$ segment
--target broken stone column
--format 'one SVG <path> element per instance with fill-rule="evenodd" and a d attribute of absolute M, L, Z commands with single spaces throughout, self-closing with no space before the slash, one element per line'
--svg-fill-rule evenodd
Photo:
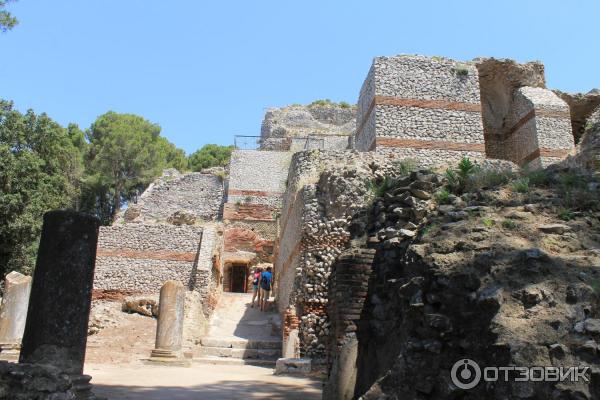
<path fill-rule="evenodd" d="M 170 280 L 165 283 L 161 289 L 160 293 L 159 312 L 157 327 L 155 347 L 152 351 L 150 361 L 172 363 L 179 363 L 183 362 L 182 353 L 183 329 L 184 315 L 185 289 L 182 283 L 178 281 Z"/>
<path fill-rule="evenodd" d="M 0 351 L 4 357 L 5 354 L 13 355 L 17 354 L 20 348 L 26 321 L 27 311 L 31 286 L 31 277 L 13 271 L 6 276 L 5 283 L 5 290 L 0 309 Z"/>
<path fill-rule="evenodd" d="M 83 374 L 88 324 L 91 302 L 99 223 L 98 219 L 90 215 L 69 211 L 50 211 L 45 214 L 35 270 L 32 283 L 31 293 L 19 362 L 49 364 L 70 375 L 77 393 L 78 399 L 94 398 L 91 393 L 90 376 Z"/>

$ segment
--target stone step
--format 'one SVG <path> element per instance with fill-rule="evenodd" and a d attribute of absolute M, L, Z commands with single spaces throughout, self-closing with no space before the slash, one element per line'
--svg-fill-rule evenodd
<path fill-rule="evenodd" d="M 229 358 L 221 357 L 208 356 L 204 357 L 197 357 L 192 359 L 192 363 L 197 364 L 224 365 L 245 365 L 262 366 L 271 368 L 275 367 L 276 360 L 252 359 Z"/>
<path fill-rule="evenodd" d="M 282 341 L 277 339 L 270 340 L 268 339 L 263 340 L 253 339 L 223 338 L 209 337 L 205 337 L 201 339 L 202 346 L 211 347 L 241 349 L 282 349 Z"/>
<path fill-rule="evenodd" d="M 275 360 L 281 356 L 281 349 L 246 349 L 202 346 L 198 350 L 198 354 L 202 357 L 210 356 L 223 358 L 246 359 Z"/>

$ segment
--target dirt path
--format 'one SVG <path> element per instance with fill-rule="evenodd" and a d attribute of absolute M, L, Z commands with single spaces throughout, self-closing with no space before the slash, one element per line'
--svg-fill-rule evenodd
<path fill-rule="evenodd" d="M 255 399 L 288 400 L 321 400 L 321 382 L 305 378 L 273 375 L 271 368 L 248 366 L 196 365 L 189 368 L 139 365 L 140 366 L 128 366 L 88 364 L 84 372 L 93 376 L 94 393 L 112 400 L 190 400 L 199 399 L 222 400 Z"/>

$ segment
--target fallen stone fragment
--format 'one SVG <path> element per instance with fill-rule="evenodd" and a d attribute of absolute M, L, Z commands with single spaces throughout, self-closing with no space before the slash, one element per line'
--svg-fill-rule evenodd
<path fill-rule="evenodd" d="M 567 231 L 570 231 L 571 229 L 568 225 L 560 224 L 546 224 L 544 225 L 540 225 L 538 228 L 541 232 L 548 233 L 562 234 Z"/>
<path fill-rule="evenodd" d="M 427 200 L 431 198 L 431 194 L 428 192 L 420 189 L 412 188 L 414 189 L 410 189 L 411 194 L 417 198 L 421 199 L 422 200 Z"/>

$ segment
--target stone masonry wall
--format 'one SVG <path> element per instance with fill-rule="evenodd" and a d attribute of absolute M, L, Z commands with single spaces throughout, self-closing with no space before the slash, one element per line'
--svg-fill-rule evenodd
<path fill-rule="evenodd" d="M 431 159 L 433 164 L 438 164 L 449 159 L 457 160 L 467 155 L 473 158 L 483 158 L 485 149 L 479 92 L 478 72 L 473 63 L 461 63 L 448 59 L 416 56 L 376 57 L 361 89 L 357 114 L 357 129 L 355 137 L 355 148 L 362 151 L 390 148 L 401 151 L 404 158 L 412 153 L 420 153 Z"/>
<path fill-rule="evenodd" d="M 526 165 L 532 168 L 538 168 L 560 160 L 568 155 L 574 147 L 574 140 L 571 130 L 571 123 L 567 104 L 555 94 L 547 89 L 534 87 L 521 87 L 514 91 L 510 110 L 505 120 L 505 126 L 510 127 L 501 134 L 490 135 L 486 144 L 488 152 L 496 158 L 508 160 L 522 166 Z"/>
<path fill-rule="evenodd" d="M 300 354 L 322 362 L 326 359 L 329 342 L 329 324 L 327 315 L 328 289 L 331 265 L 348 245 L 352 219 L 362 209 L 369 194 L 364 180 L 389 173 L 394 167 L 394 157 L 375 153 L 350 151 L 340 152 L 312 150 L 295 154 L 292 161 L 280 224 L 280 233 L 275 255 L 276 297 L 279 311 L 284 315 L 297 315 L 300 322 L 299 330 Z"/>
<path fill-rule="evenodd" d="M 94 287 L 101 290 L 120 290 L 151 294 L 158 293 L 163 283 L 167 280 L 173 279 L 181 281 L 185 286 L 198 291 L 202 296 L 207 296 L 211 286 L 212 260 L 218 238 L 215 230 L 211 225 L 203 228 L 188 226 L 124 224 L 105 227 L 101 227 L 99 236 Z"/>
<path fill-rule="evenodd" d="M 143 223 L 163 223 L 178 210 L 195 217 L 198 222 L 216 220 L 220 215 L 221 206 L 223 201 L 223 183 L 220 177 L 211 174 L 195 173 L 181 174 L 175 170 L 171 169 L 165 171 L 161 177 L 151 184 L 138 200 L 137 204 L 133 204 L 117 218 L 117 224 L 123 221 Z"/>
<path fill-rule="evenodd" d="M 333 104 L 329 105 L 311 105 L 307 106 L 299 105 L 295 105 L 278 108 L 272 108 L 267 111 L 263 120 L 261 130 L 261 138 L 264 140 L 271 138 L 298 137 L 306 137 L 314 135 L 321 136 L 335 135 L 340 136 L 349 136 L 354 132 L 356 117 L 355 119 L 356 107 L 352 106 L 348 107 L 342 107 L 338 105 Z"/>
<path fill-rule="evenodd" d="M 240 203 L 263 204 L 272 207 L 280 207 L 282 196 L 286 186 L 286 180 L 291 157 L 291 153 L 279 151 L 241 150 L 235 150 L 232 154 L 230 166 L 230 175 L 228 193 L 228 203 Z"/>

